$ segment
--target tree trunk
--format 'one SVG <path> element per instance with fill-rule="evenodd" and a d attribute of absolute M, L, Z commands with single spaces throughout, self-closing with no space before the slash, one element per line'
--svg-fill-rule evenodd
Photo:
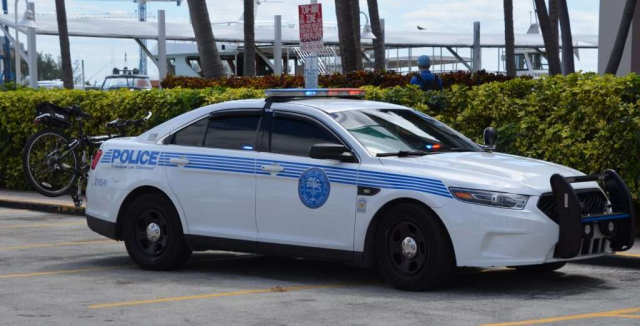
<path fill-rule="evenodd" d="M 368 8 L 372 30 L 373 34 L 377 37 L 373 41 L 374 54 L 375 62 L 375 71 L 382 71 L 386 70 L 386 65 L 384 37 L 380 20 L 377 0 L 367 0 Z"/>
<path fill-rule="evenodd" d="M 351 1 L 341 0 L 335 0 L 336 14 L 338 26 L 338 33 L 341 59 L 343 72 L 350 72 L 357 70 L 355 51 L 356 53 L 352 17 Z"/>
<path fill-rule="evenodd" d="M 254 0 L 244 0 L 244 55 L 243 76 L 256 76 L 255 44 L 255 31 L 254 27 L 255 23 L 254 10 Z"/>
<path fill-rule="evenodd" d="M 73 72 L 70 51 L 70 44 L 67 24 L 65 2 L 64 0 L 55 0 L 57 21 L 58 25 L 62 65 L 63 83 L 64 88 L 69 89 L 74 89 Z"/>
<path fill-rule="evenodd" d="M 609 61 L 608 62 L 605 70 L 605 74 L 616 74 L 618 70 L 623 54 L 626 42 L 631 24 L 633 19 L 635 8 L 636 8 L 637 0 L 627 0 L 624 9 L 619 28 Z"/>
<path fill-rule="evenodd" d="M 360 11 L 359 0 L 351 0 L 351 6 L 352 22 L 354 34 L 354 38 L 355 44 L 354 46 L 356 50 L 355 52 L 356 70 L 363 70 L 362 53 L 361 41 L 360 20 Z"/>
<path fill-rule="evenodd" d="M 504 0 L 504 9 L 505 31 L 505 58 L 507 75 L 510 77 L 516 77 L 515 48 L 514 24 L 513 21 L 513 0 Z"/>
<path fill-rule="evenodd" d="M 551 28 L 553 36 L 554 43 L 559 47 L 559 14 L 558 1 L 560 0 L 549 0 L 549 16 Z"/>
<path fill-rule="evenodd" d="M 548 63 L 549 63 L 549 74 L 554 75 L 561 74 L 561 69 L 558 48 L 557 44 L 554 43 L 553 38 L 550 21 L 548 14 L 546 5 L 545 0 L 535 0 L 536 10 L 539 20 L 546 51 Z"/>
<path fill-rule="evenodd" d="M 219 54 L 214 36 L 212 30 L 206 1 L 200 0 L 187 0 L 191 19 L 200 58 L 200 64 L 204 78 L 217 78 L 224 77 L 225 75 L 221 59 Z"/>
<path fill-rule="evenodd" d="M 562 64 L 563 68 L 562 71 L 564 75 L 567 75 L 575 72 L 574 55 L 571 26 L 570 25 L 570 19 L 566 0 L 557 0 L 558 4 L 558 11 L 561 28 L 562 42 Z"/>

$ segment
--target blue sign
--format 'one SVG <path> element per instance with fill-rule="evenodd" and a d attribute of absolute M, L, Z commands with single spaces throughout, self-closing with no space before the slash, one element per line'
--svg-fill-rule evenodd
<path fill-rule="evenodd" d="M 309 208 L 314 209 L 318 208 L 324 205 L 328 199 L 330 194 L 330 185 L 329 180 L 325 172 L 318 168 L 311 168 L 302 173 L 299 179 L 299 197 L 303 204 Z"/>

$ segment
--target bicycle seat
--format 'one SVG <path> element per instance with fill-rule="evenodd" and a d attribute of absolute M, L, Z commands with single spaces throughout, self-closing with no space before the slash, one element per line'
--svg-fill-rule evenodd
<path fill-rule="evenodd" d="M 78 107 L 79 106 L 74 105 L 69 108 L 69 113 L 72 115 L 79 117 L 88 118 L 92 116 L 90 114 L 83 111 Z"/>

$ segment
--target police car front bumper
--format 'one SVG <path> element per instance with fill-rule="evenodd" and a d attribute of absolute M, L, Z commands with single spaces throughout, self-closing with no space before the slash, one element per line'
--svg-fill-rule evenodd
<path fill-rule="evenodd" d="M 630 195 L 626 186 L 615 172 L 608 171 L 601 175 L 567 178 L 561 177 L 568 188 L 553 186 L 554 196 L 563 200 L 557 207 L 564 206 L 564 193 L 576 195 L 569 183 L 602 181 L 610 198 L 613 210 L 610 214 L 584 216 L 580 214 L 580 201 L 569 200 L 569 210 L 578 210 L 578 215 L 559 212 L 561 217 L 557 224 L 537 207 L 540 196 L 531 196 L 524 209 L 516 210 L 491 207 L 459 202 L 455 205 L 445 205 L 433 210 L 441 217 L 451 236 L 458 266 L 479 267 L 491 267 L 533 265 L 561 261 L 578 260 L 602 256 L 617 251 L 628 250 L 633 244 L 634 212 Z M 615 220 L 615 233 L 610 233 L 600 227 L 599 221 L 608 221 Z M 591 224 L 592 234 L 583 238 L 584 225 Z M 551 183 L 559 183 L 557 177 L 553 176 Z"/>

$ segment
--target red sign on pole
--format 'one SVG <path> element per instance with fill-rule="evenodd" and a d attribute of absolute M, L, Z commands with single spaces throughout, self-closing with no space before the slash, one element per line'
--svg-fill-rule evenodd
<path fill-rule="evenodd" d="M 311 4 L 307 5 L 299 5 L 299 25 L 301 45 L 301 50 L 306 52 L 319 51 L 323 49 L 323 27 L 322 8 L 321 4 Z"/>

